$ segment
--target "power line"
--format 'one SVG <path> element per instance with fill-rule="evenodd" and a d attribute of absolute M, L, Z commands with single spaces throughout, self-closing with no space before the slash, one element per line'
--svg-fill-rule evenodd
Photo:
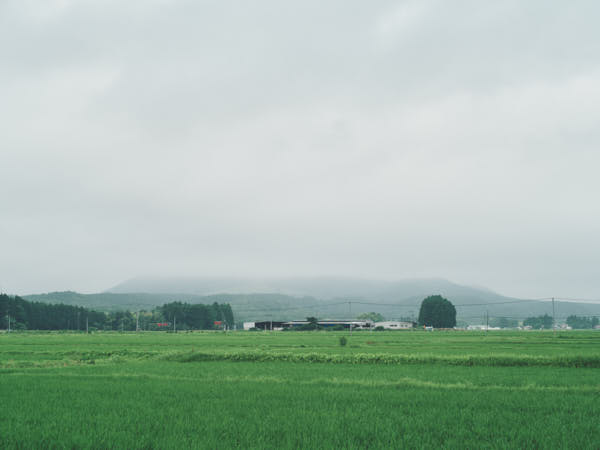
<path fill-rule="evenodd" d="M 417 308 L 421 306 L 421 304 L 409 304 L 387 303 L 352 301 L 345 301 L 341 302 L 324 304 L 303 305 L 294 307 L 270 307 L 246 309 L 242 308 L 237 308 L 235 304 L 231 305 L 232 309 L 234 309 L 238 312 L 251 312 L 274 311 L 284 311 L 308 309 L 324 307 L 355 304 L 360 305 L 381 306 L 397 308 Z M 542 302 L 545 300 L 551 300 L 551 297 L 544 298 L 523 300 L 517 300 L 497 302 L 483 303 L 454 304 L 455 307 L 461 307 L 484 306 L 510 304 L 514 304 L 536 302 Z"/>
<path fill-rule="evenodd" d="M 453 306 L 457 307 L 481 306 L 495 305 L 508 304 L 513 304 L 531 302 L 542 302 L 545 300 L 551 300 L 551 298 L 545 298 L 543 299 L 519 300 L 512 301 L 496 302 L 484 303 L 480 303 L 474 304 L 476 303 L 468 304 L 459 304 Z"/>
<path fill-rule="evenodd" d="M 342 305 L 346 305 L 349 303 L 346 301 L 342 302 L 326 304 L 320 304 L 306 305 L 294 307 L 270 307 L 266 306 L 263 308 L 255 308 L 251 309 L 237 308 L 235 304 L 231 305 L 232 309 L 234 309 L 238 312 L 251 312 L 274 311 L 283 311 L 296 310 L 318 308 L 331 306 Z"/>
<path fill-rule="evenodd" d="M 592 304 L 600 304 L 600 299 L 595 299 L 577 298 L 557 297 L 554 298 L 557 300 L 573 301 L 582 302 L 586 302 Z"/>

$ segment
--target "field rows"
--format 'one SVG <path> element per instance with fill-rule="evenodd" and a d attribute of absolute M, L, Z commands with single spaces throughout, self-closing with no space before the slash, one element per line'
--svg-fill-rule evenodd
<path fill-rule="evenodd" d="M 344 348 L 338 344 L 340 333 L 262 333 L 106 334 L 89 335 L 49 334 L 0 335 L 0 391 L 3 397 L 0 412 L 0 448 L 402 448 L 598 448 L 600 401 L 600 369 L 555 365 L 497 365 L 498 357 L 521 361 L 533 358 L 556 361 L 566 358 L 600 359 L 599 334 L 593 332 L 554 336 L 550 333 L 493 334 L 379 333 L 354 334 Z M 451 365 L 444 358 L 458 360 L 475 359 L 486 365 Z M 380 364 L 379 357 L 390 358 L 393 363 Z M 409 365 L 396 358 L 412 357 Z"/>

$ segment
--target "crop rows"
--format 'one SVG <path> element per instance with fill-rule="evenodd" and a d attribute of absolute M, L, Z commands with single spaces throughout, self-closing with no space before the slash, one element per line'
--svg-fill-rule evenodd
<path fill-rule="evenodd" d="M 431 355 L 409 355 L 364 353 L 342 354 L 267 352 L 197 352 L 177 353 L 165 356 L 166 360 L 182 362 L 215 361 L 230 361 L 263 362 L 279 361 L 297 363 L 367 364 L 439 364 L 465 366 L 517 367 L 524 366 L 540 366 L 584 368 L 600 368 L 600 357 L 590 356 L 556 356 L 552 357 L 544 356 L 518 355 L 520 356 L 508 355 L 504 356 L 500 355 L 489 356 L 473 355 L 457 356 Z"/>
<path fill-rule="evenodd" d="M 339 334 L 317 333 L 267 333 L 103 334 L 85 335 L 31 334 L 0 335 L 0 448 L 147 448 L 528 448 L 598 448 L 600 406 L 600 334 L 592 332 L 553 336 L 549 333 L 472 335 L 409 333 L 354 334 L 348 346 L 339 346 Z"/>

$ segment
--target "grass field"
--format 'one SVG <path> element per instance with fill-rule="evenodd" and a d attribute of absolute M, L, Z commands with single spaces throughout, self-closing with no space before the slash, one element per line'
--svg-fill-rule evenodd
<path fill-rule="evenodd" d="M 359 332 L 350 337 L 344 332 L 254 332 L 220 333 L 167 333 L 34 334 L 0 334 L 0 448 L 361 448 L 436 447 L 457 448 L 599 448 L 600 441 L 600 333 L 594 332 L 492 332 L 488 334 L 441 332 Z M 345 348 L 338 344 L 342 334 L 349 339 Z"/>

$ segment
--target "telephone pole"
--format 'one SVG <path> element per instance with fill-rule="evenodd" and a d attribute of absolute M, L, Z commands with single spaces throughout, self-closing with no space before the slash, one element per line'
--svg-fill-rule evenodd
<path fill-rule="evenodd" d="M 8 332 L 9 334 L 11 330 L 10 327 L 10 316 L 11 315 L 7 314 L 8 328 Z"/>
<path fill-rule="evenodd" d="M 176 317 L 174 314 L 174 327 L 173 329 L 175 333 L 176 331 Z"/>
<path fill-rule="evenodd" d="M 86 313 L 86 334 L 89 334 L 89 319 Z"/>
<path fill-rule="evenodd" d="M 553 334 L 556 335 L 556 330 L 555 313 L 555 301 L 554 297 L 552 297 L 552 301 L 553 317 Z"/>
<path fill-rule="evenodd" d="M 353 324 L 352 323 L 352 317 L 351 306 L 352 302 L 350 300 L 348 303 L 349 316 L 350 324 L 350 335 L 352 335 Z"/>
<path fill-rule="evenodd" d="M 136 332 L 140 331 L 139 330 L 139 311 L 137 311 L 136 314 Z"/>
<path fill-rule="evenodd" d="M 489 325 L 489 317 L 487 309 L 486 311 L 486 334 L 487 336 Z"/>

